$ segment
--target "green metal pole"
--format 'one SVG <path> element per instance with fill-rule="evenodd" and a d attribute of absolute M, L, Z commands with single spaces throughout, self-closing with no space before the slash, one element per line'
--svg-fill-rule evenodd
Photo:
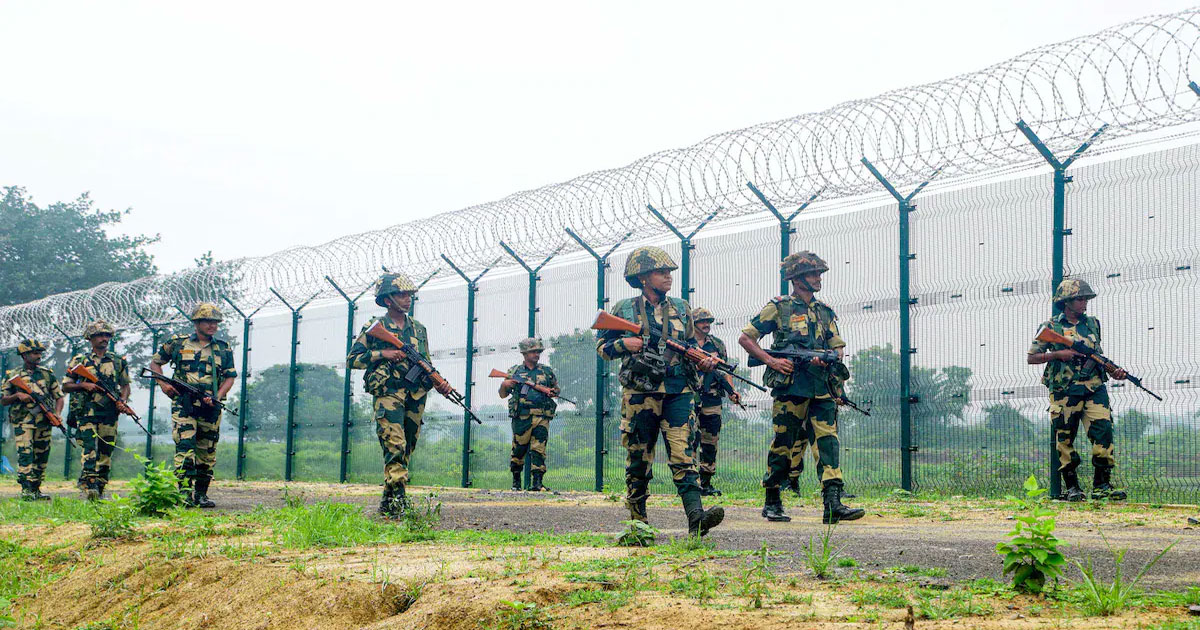
<path fill-rule="evenodd" d="M 8 406 L 0 406 L 0 451 L 2 451 L 5 440 L 2 428 L 4 422 L 8 420 L 9 413 Z M 8 351 L 4 349 L 0 349 L 0 375 L 7 375 L 8 367 Z"/>
<path fill-rule="evenodd" d="M 72 448 L 71 440 L 67 439 L 64 442 L 64 454 L 63 469 L 64 478 L 69 480 L 71 476 Z M 75 341 L 55 323 L 51 322 L 52 327 L 56 329 L 66 340 L 68 344 L 67 357 L 68 362 L 75 352 Z M 71 414 L 70 409 L 68 404 L 68 418 Z"/>
<path fill-rule="evenodd" d="M 478 282 L 498 260 L 493 262 L 485 268 L 473 279 L 468 276 L 443 253 L 440 257 L 449 264 L 453 270 L 457 273 L 466 281 L 467 285 L 466 359 L 464 393 L 464 403 L 468 409 L 472 408 L 474 355 L 476 351 L 474 345 L 474 330 L 477 319 L 475 315 L 475 295 L 478 290 Z M 471 418 L 464 410 L 463 419 L 464 426 L 463 433 L 462 476 L 461 483 L 463 488 L 471 487 L 470 473 L 471 435 Z"/>
<path fill-rule="evenodd" d="M 349 460 L 351 452 L 349 437 L 352 421 L 351 417 L 352 393 L 352 375 L 350 370 L 347 366 L 344 377 L 342 409 L 341 444 L 339 463 L 339 483 L 345 483 L 347 479 Z M 355 340 L 355 314 L 358 308 L 356 302 L 366 293 L 366 289 L 353 298 L 340 288 L 328 274 L 325 279 L 347 301 L 346 355 L 348 356 Z"/>
<path fill-rule="evenodd" d="M 241 317 L 243 322 L 241 370 L 240 374 L 239 395 L 238 432 L 236 474 L 237 480 L 245 480 L 245 439 L 249 426 L 249 402 L 247 398 L 248 388 L 248 380 L 251 371 L 249 361 L 249 356 L 251 349 L 251 336 L 252 318 L 261 308 L 255 310 L 248 315 L 241 310 L 228 296 L 221 294 L 221 298 L 225 300 Z"/>
<path fill-rule="evenodd" d="M 917 208 L 911 201 L 942 169 L 937 169 L 929 179 L 919 185 L 907 196 L 901 195 L 867 158 L 863 157 L 861 161 L 871 173 L 898 202 L 899 210 L 899 294 L 900 394 L 901 487 L 907 491 L 913 491 L 912 453 L 919 448 L 912 444 L 912 428 L 911 405 L 920 401 L 919 397 L 911 392 L 911 369 L 912 355 L 918 350 L 911 344 L 910 311 L 916 301 L 910 297 L 910 261 L 916 257 L 910 250 L 909 214 Z"/>
<path fill-rule="evenodd" d="M 145 447 L 145 459 L 153 461 L 153 436 L 154 432 L 155 400 L 158 385 L 152 380 L 148 387 L 148 407 L 146 417 L 146 423 L 147 433 Z M 160 330 L 153 325 L 134 308 L 134 315 L 141 321 L 151 334 L 151 352 L 156 352 L 159 346 Z"/>
<path fill-rule="evenodd" d="M 792 227 L 792 222 L 796 216 L 808 207 L 824 191 L 824 187 L 814 194 L 795 211 L 786 217 L 780 212 L 752 182 L 747 182 L 747 186 L 760 201 L 777 219 L 780 225 L 780 261 L 784 260 L 790 253 L 790 237 L 795 231 Z M 782 269 L 780 269 L 780 295 L 788 295 L 791 290 L 788 280 L 784 279 Z"/>
<path fill-rule="evenodd" d="M 1095 132 L 1065 160 L 1059 161 L 1026 122 L 1018 120 L 1016 126 L 1053 169 L 1052 231 L 1051 294 L 1055 292 L 1065 276 L 1065 237 L 1072 234 L 1071 230 L 1065 227 L 1065 185 L 1073 180 L 1066 173 L 1066 169 L 1081 155 L 1086 151 L 1108 125 L 1103 125 Z M 1049 440 L 1048 457 L 1050 486 L 1049 493 L 1051 497 L 1059 497 L 1061 493 L 1061 481 L 1058 469 L 1058 461 L 1057 446 L 1052 425 L 1049 429 Z M 1052 316 L 1056 310 L 1057 306 L 1052 306 Z"/>
<path fill-rule="evenodd" d="M 285 481 L 291 481 L 293 473 L 294 437 L 295 422 L 294 417 L 297 394 L 296 364 L 298 340 L 298 326 L 300 318 L 299 310 L 294 308 L 273 288 L 268 289 L 292 312 L 291 325 L 291 338 L 288 377 L 288 392 L 286 424 L 285 459 L 285 468 L 284 475 Z"/>

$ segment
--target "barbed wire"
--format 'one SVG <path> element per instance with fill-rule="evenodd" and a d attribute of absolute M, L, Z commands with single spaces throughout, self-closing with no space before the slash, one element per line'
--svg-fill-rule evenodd
<path fill-rule="evenodd" d="M 1070 151 L 1102 125 L 1108 124 L 1101 143 L 1200 120 L 1200 98 L 1188 85 L 1200 63 L 1200 8 L 1147 17 L 1068 41 L 1040 47 L 988 68 L 932 83 L 890 91 L 873 98 L 846 102 L 826 110 L 711 136 L 692 146 L 652 154 L 621 168 L 592 172 L 562 183 L 519 192 L 499 200 L 379 230 L 345 236 L 318 246 L 291 248 L 271 255 L 233 260 L 208 267 L 51 296 L 21 305 L 0 307 L 0 343 L 12 344 L 19 335 L 53 336 L 53 324 L 77 332 L 92 318 L 103 317 L 122 329 L 177 318 L 177 309 L 201 300 L 220 301 L 222 294 L 253 309 L 271 300 L 271 287 L 290 299 L 337 296 L 325 276 L 356 292 L 370 285 L 383 265 L 421 278 L 437 268 L 440 253 L 451 255 L 460 267 L 478 269 L 505 255 L 499 244 L 502 239 L 523 256 L 541 257 L 563 245 L 566 226 L 596 245 L 614 243 L 632 229 L 649 238 L 667 229 L 645 211 L 651 203 L 676 226 L 694 224 L 720 206 L 720 220 L 762 212 L 763 208 L 745 185 L 750 180 L 777 206 L 800 204 L 819 190 L 823 201 L 879 192 L 878 183 L 859 163 L 865 155 L 897 187 L 920 182 L 940 167 L 943 180 L 996 172 L 1041 159 L 1014 125 L 1024 119 L 1055 153 Z"/>

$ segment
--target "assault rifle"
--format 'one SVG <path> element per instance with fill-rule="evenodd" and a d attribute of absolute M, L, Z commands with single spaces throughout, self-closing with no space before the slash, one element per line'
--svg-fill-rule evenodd
<path fill-rule="evenodd" d="M 1109 374 L 1122 369 L 1116 363 L 1100 354 L 1083 342 L 1073 340 L 1045 326 L 1040 330 L 1035 338 L 1038 341 L 1063 345 L 1083 355 L 1088 359 L 1094 361 Z M 1162 401 L 1161 397 L 1144 386 L 1141 379 L 1127 372 L 1126 379 L 1130 382 L 1156 399 Z"/>
<path fill-rule="evenodd" d="M 196 413 L 195 407 L 205 399 L 211 400 L 212 409 L 222 409 L 235 416 L 239 415 L 236 410 L 227 406 L 212 394 L 194 385 L 152 371 L 144 367 L 140 371 L 140 378 L 147 378 L 169 384 L 176 389 L 179 395 L 183 397 L 181 403 L 182 411 L 185 415 L 192 416 Z"/>
<path fill-rule="evenodd" d="M 717 376 L 716 381 L 719 387 L 732 402 L 733 400 L 732 396 L 736 393 L 731 381 L 727 377 Z M 747 409 L 740 399 L 740 394 L 738 400 L 734 403 L 740 408 L 745 411 Z"/>
<path fill-rule="evenodd" d="M 536 384 L 525 379 L 513 376 L 512 378 L 506 373 L 496 369 L 492 369 L 488 377 L 495 378 L 510 379 L 515 381 L 523 386 L 522 396 L 527 393 L 529 387 L 551 398 L 558 398 L 574 405 L 578 406 L 578 403 L 561 395 L 552 393 L 554 390 L 544 385 Z"/>
<path fill-rule="evenodd" d="M 657 343 L 660 339 L 668 347 L 684 356 L 689 361 L 698 362 L 711 358 L 717 359 L 715 369 L 724 373 L 766 393 L 766 388 L 746 378 L 736 374 L 736 364 L 724 361 L 702 350 L 693 343 L 686 343 L 667 337 L 663 337 L 661 327 L 656 325 L 651 325 L 648 334 L 652 344 Z M 629 332 L 635 335 L 643 335 L 643 328 L 640 324 L 629 321 L 601 310 L 597 314 L 596 318 L 591 328 L 596 330 Z"/>
<path fill-rule="evenodd" d="M 68 431 L 62 420 L 53 410 L 53 405 L 42 396 L 34 392 L 29 382 L 22 376 L 15 376 L 8 380 L 17 389 L 31 397 L 52 426 L 59 428 L 67 439 L 69 441 L 78 445 L 77 441 Z"/>
<path fill-rule="evenodd" d="M 445 385 L 449 393 L 442 395 L 448 400 L 462 408 L 467 415 L 478 424 L 483 423 L 466 404 L 462 395 L 451 387 L 446 379 L 427 361 L 414 349 L 385 328 L 382 322 L 378 321 L 365 331 L 367 335 L 390 344 L 400 351 L 403 359 L 407 359 L 413 364 L 404 379 L 411 383 L 416 383 L 426 377 L 436 389 Z"/>
<path fill-rule="evenodd" d="M 815 360 L 819 360 L 830 366 L 840 366 L 845 367 L 843 362 L 836 350 L 811 350 L 793 347 L 777 350 L 763 349 L 765 353 L 772 357 L 788 359 L 793 363 L 794 368 L 807 364 Z M 870 416 L 869 410 L 863 408 L 844 395 L 833 394 L 835 399 L 839 404 L 850 408 L 866 416 Z M 752 355 L 746 364 L 750 367 L 756 367 L 765 364 Z"/>
<path fill-rule="evenodd" d="M 834 398 L 838 403 L 848 407 L 868 417 L 871 415 L 869 411 L 860 407 L 859 405 L 844 395 L 834 394 Z"/>
<path fill-rule="evenodd" d="M 114 403 L 118 412 L 129 416 L 147 435 L 151 435 L 149 431 L 141 424 L 140 418 L 136 412 L 110 388 L 99 379 L 98 375 L 87 366 L 78 363 L 67 371 L 68 375 L 87 381 L 99 387 L 104 395 Z"/>

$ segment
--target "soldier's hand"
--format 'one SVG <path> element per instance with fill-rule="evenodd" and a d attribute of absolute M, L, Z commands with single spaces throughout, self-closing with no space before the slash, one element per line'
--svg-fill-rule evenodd
<path fill-rule="evenodd" d="M 172 399 L 176 398 L 178 396 L 178 392 L 176 390 L 170 383 L 160 382 L 160 388 L 163 393 L 167 396 Z"/>
<path fill-rule="evenodd" d="M 436 390 L 440 394 L 447 396 L 453 391 L 453 389 L 449 382 L 444 380 L 439 381 L 434 384 Z"/>
<path fill-rule="evenodd" d="M 775 371 L 789 376 L 793 371 L 793 364 L 791 360 L 779 357 L 769 357 L 767 361 L 765 362 L 768 367 Z"/>
<path fill-rule="evenodd" d="M 402 360 L 404 356 L 403 352 L 398 349 L 386 349 L 381 351 L 381 356 L 385 359 L 391 361 L 395 361 Z"/>
<path fill-rule="evenodd" d="M 729 399 L 732 403 L 736 405 L 741 403 L 741 398 L 740 393 L 734 392 L 729 395 Z"/>
<path fill-rule="evenodd" d="M 710 355 L 696 362 L 697 368 L 703 372 L 711 372 L 716 366 L 718 361 L 716 357 Z"/>
<path fill-rule="evenodd" d="M 21 403 L 30 403 L 34 402 L 33 397 L 23 392 L 17 392 L 15 395 L 17 401 Z"/>
<path fill-rule="evenodd" d="M 1123 380 L 1127 379 L 1128 375 L 1126 371 L 1122 368 L 1119 368 L 1112 373 L 1113 378 L 1117 380 Z"/>
<path fill-rule="evenodd" d="M 79 384 L 85 392 L 93 393 L 101 391 L 101 388 L 97 385 L 93 383 L 89 382 L 83 382 Z"/>
<path fill-rule="evenodd" d="M 516 388 L 520 384 L 516 380 L 510 379 L 505 379 L 502 383 L 504 386 L 510 389 Z"/>
<path fill-rule="evenodd" d="M 643 339 L 640 337 L 627 337 L 622 341 L 626 349 L 631 353 L 637 353 L 643 351 Z"/>
<path fill-rule="evenodd" d="M 1053 353 L 1056 359 L 1062 361 L 1072 361 L 1085 355 L 1070 348 L 1059 350 Z"/>
<path fill-rule="evenodd" d="M 829 364 L 818 358 L 812 358 L 810 361 L 811 364 L 817 367 L 825 367 Z"/>

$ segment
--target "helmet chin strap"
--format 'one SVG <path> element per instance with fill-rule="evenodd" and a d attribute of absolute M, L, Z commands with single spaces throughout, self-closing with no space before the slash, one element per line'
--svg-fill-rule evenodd
<path fill-rule="evenodd" d="M 811 293 L 817 292 L 807 280 L 804 274 L 800 275 L 795 278 L 801 286 L 807 291 Z"/>

